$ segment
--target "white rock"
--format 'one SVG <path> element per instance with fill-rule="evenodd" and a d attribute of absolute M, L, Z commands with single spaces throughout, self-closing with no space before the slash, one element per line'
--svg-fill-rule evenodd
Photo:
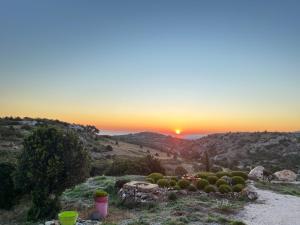
<path fill-rule="evenodd" d="M 249 179 L 263 181 L 264 175 L 264 167 L 262 166 L 258 166 L 256 167 L 249 172 L 248 177 Z"/>
<path fill-rule="evenodd" d="M 291 182 L 296 181 L 297 177 L 297 174 L 290 170 L 284 170 L 276 172 L 275 171 L 274 175 L 277 180 L 287 182 Z"/>

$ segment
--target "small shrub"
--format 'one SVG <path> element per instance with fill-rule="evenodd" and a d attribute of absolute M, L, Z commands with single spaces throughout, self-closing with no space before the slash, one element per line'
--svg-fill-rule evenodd
<path fill-rule="evenodd" d="M 210 184 L 215 184 L 217 182 L 218 178 L 217 176 L 208 176 L 207 179 Z"/>
<path fill-rule="evenodd" d="M 176 201 L 178 197 L 177 197 L 176 193 L 172 192 L 168 194 L 168 199 L 171 201 Z"/>
<path fill-rule="evenodd" d="M 189 185 L 188 190 L 192 192 L 198 191 L 197 190 L 197 189 L 194 185 L 190 184 L 192 185 Z"/>
<path fill-rule="evenodd" d="M 155 184 L 159 179 L 163 179 L 165 177 L 160 173 L 150 173 L 152 174 L 148 175 L 148 178 L 154 179 L 153 180 Z"/>
<path fill-rule="evenodd" d="M 144 180 L 150 183 L 154 184 L 156 182 L 151 178 L 147 178 Z"/>
<path fill-rule="evenodd" d="M 248 174 L 246 172 L 240 171 L 232 171 L 231 174 L 232 177 L 237 176 L 241 177 L 245 180 L 249 179 L 248 178 Z"/>
<path fill-rule="evenodd" d="M 169 186 L 172 187 L 176 186 L 177 182 L 173 180 L 169 180 Z"/>
<path fill-rule="evenodd" d="M 190 186 L 190 182 L 188 180 L 182 179 L 180 180 L 179 180 L 177 184 L 178 184 L 178 185 L 181 189 L 185 189 L 188 188 L 189 184 Z"/>
<path fill-rule="evenodd" d="M 229 184 L 223 179 L 219 179 L 218 181 L 217 179 L 216 186 L 217 186 L 220 187 L 218 186 L 225 184 Z"/>
<path fill-rule="evenodd" d="M 223 184 L 219 186 L 219 191 L 224 194 L 224 193 L 228 193 L 233 191 L 232 190 L 231 187 L 227 184 Z"/>
<path fill-rule="evenodd" d="M 175 175 L 180 176 L 182 176 L 188 173 L 186 169 L 184 167 L 180 166 L 176 167 L 175 171 Z"/>
<path fill-rule="evenodd" d="M 13 165 L 8 163 L 1 163 L 0 166 L 0 182 L 1 180 L 0 189 L 0 209 L 4 209 L 8 210 L 9 209 L 13 206 L 15 198 L 15 189 L 13 177 L 13 173 L 15 172 L 15 169 Z"/>
<path fill-rule="evenodd" d="M 157 182 L 158 186 L 164 188 L 170 187 L 169 186 L 169 180 L 167 179 L 159 179 Z"/>
<path fill-rule="evenodd" d="M 215 186 L 211 185 L 207 185 L 204 189 L 205 192 L 207 193 L 216 192 L 217 190 Z"/>
<path fill-rule="evenodd" d="M 174 186 L 175 191 L 176 190 L 181 190 L 180 186 L 177 184 Z"/>
<path fill-rule="evenodd" d="M 108 193 L 106 191 L 102 190 L 96 190 L 94 194 L 94 198 L 103 197 L 109 196 L 108 195 Z"/>
<path fill-rule="evenodd" d="M 211 172 L 200 172 L 195 176 L 198 178 L 207 179 L 209 175 L 210 176 L 215 176 L 215 174 Z"/>
<path fill-rule="evenodd" d="M 244 189 L 244 185 L 240 184 L 237 184 L 233 186 L 232 189 L 233 192 L 240 192 Z"/>
<path fill-rule="evenodd" d="M 197 181 L 196 185 L 199 190 L 203 190 L 208 184 L 209 186 L 209 182 L 205 179 L 201 179 Z"/>
<path fill-rule="evenodd" d="M 238 176 L 234 176 L 233 178 L 232 176 L 232 183 L 233 185 L 240 184 L 245 185 L 245 181 L 243 177 Z"/>
<path fill-rule="evenodd" d="M 175 181 L 176 183 L 178 181 L 178 177 L 177 176 L 174 176 L 170 177 L 170 179 Z"/>
<path fill-rule="evenodd" d="M 216 175 L 216 176 L 220 178 L 224 176 L 226 176 L 231 177 L 231 173 L 230 172 L 226 172 L 222 171 L 221 172 L 217 172 Z"/>

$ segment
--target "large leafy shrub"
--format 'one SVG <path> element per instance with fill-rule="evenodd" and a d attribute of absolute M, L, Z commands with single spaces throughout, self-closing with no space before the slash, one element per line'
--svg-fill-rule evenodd
<path fill-rule="evenodd" d="M 211 185 L 207 185 L 204 189 L 205 192 L 207 193 L 216 192 L 217 190 L 215 186 Z"/>
<path fill-rule="evenodd" d="M 208 184 L 209 186 L 209 182 L 205 179 L 201 179 L 197 181 L 196 186 L 199 190 L 203 190 Z"/>
<path fill-rule="evenodd" d="M 240 192 L 244 189 L 244 185 L 240 184 L 237 184 L 233 186 L 232 189 L 233 192 Z"/>
<path fill-rule="evenodd" d="M 210 184 L 215 184 L 217 182 L 218 178 L 217 176 L 208 176 L 207 179 Z"/>
<path fill-rule="evenodd" d="M 0 166 L 0 209 L 4 209 L 8 210 L 9 209 L 13 206 L 15 199 L 15 188 L 13 178 L 13 173 L 15 170 L 14 166 L 12 164 L 6 163 L 1 163 Z"/>
<path fill-rule="evenodd" d="M 175 171 L 175 175 L 180 176 L 182 176 L 188 173 L 186 169 L 184 167 L 180 166 L 176 167 Z"/>
<path fill-rule="evenodd" d="M 233 192 L 232 191 L 231 187 L 227 184 L 224 184 L 220 185 L 218 189 L 219 189 L 220 192 L 224 194 L 225 193 Z"/>
<path fill-rule="evenodd" d="M 234 176 L 239 176 L 246 180 L 248 179 L 248 174 L 246 172 L 240 171 L 232 171 L 231 174 L 232 178 Z"/>
<path fill-rule="evenodd" d="M 238 176 L 234 176 L 233 178 L 232 176 L 232 183 L 233 185 L 240 184 L 245 185 L 245 181 L 243 177 Z"/>
<path fill-rule="evenodd" d="M 164 188 L 170 187 L 169 186 L 169 180 L 167 179 L 159 179 L 157 182 L 158 186 Z"/>
<path fill-rule="evenodd" d="M 175 180 L 169 180 L 169 186 L 171 187 L 175 187 L 177 183 Z"/>
<path fill-rule="evenodd" d="M 151 173 L 150 176 L 149 174 L 147 178 L 151 178 L 154 182 L 155 184 L 159 179 L 163 179 L 164 178 L 163 174 L 159 173 Z"/>
<path fill-rule="evenodd" d="M 32 197 L 32 206 L 28 213 L 28 220 L 36 220 L 44 218 L 54 218 L 59 210 L 58 198 L 65 189 L 82 182 L 88 177 L 90 170 L 90 164 L 89 156 L 76 134 L 72 132 L 64 132 L 52 127 L 40 127 L 24 140 L 24 149 L 20 157 L 18 170 L 17 174 L 18 186 L 31 193 Z"/>
<path fill-rule="evenodd" d="M 190 183 L 191 182 L 185 179 L 180 179 L 182 180 L 179 180 L 177 184 L 178 184 L 178 185 L 181 189 L 185 189 L 189 187 Z"/>
<path fill-rule="evenodd" d="M 220 187 L 218 186 L 225 184 L 229 184 L 223 179 L 219 179 L 218 181 L 217 179 L 216 186 L 217 186 Z"/>
<path fill-rule="evenodd" d="M 217 172 L 216 175 L 216 176 L 220 178 L 224 176 L 226 176 L 231 177 L 231 173 L 230 172 L 220 171 L 221 172 Z"/>

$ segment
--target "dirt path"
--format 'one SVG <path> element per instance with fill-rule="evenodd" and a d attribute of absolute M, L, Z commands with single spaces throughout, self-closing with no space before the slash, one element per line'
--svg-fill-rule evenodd
<path fill-rule="evenodd" d="M 278 194 L 271 191 L 254 188 L 258 193 L 259 197 L 257 203 L 253 203 L 245 206 L 244 210 L 241 211 L 238 215 L 239 219 L 243 221 L 248 225 L 274 225 L 272 224 L 281 225 L 300 225 L 300 197 L 293 196 L 289 195 Z"/>

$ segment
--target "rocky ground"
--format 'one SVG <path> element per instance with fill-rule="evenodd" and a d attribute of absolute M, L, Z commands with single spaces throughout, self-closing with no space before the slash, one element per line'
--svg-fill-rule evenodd
<path fill-rule="evenodd" d="M 281 225 L 295 225 L 300 224 L 300 197 L 289 195 L 280 194 L 269 190 L 262 190 L 258 188 L 255 188 L 259 196 L 257 203 L 247 204 L 244 208 L 237 216 L 237 218 L 242 220 L 248 225 L 268 225 L 272 224 Z"/>

